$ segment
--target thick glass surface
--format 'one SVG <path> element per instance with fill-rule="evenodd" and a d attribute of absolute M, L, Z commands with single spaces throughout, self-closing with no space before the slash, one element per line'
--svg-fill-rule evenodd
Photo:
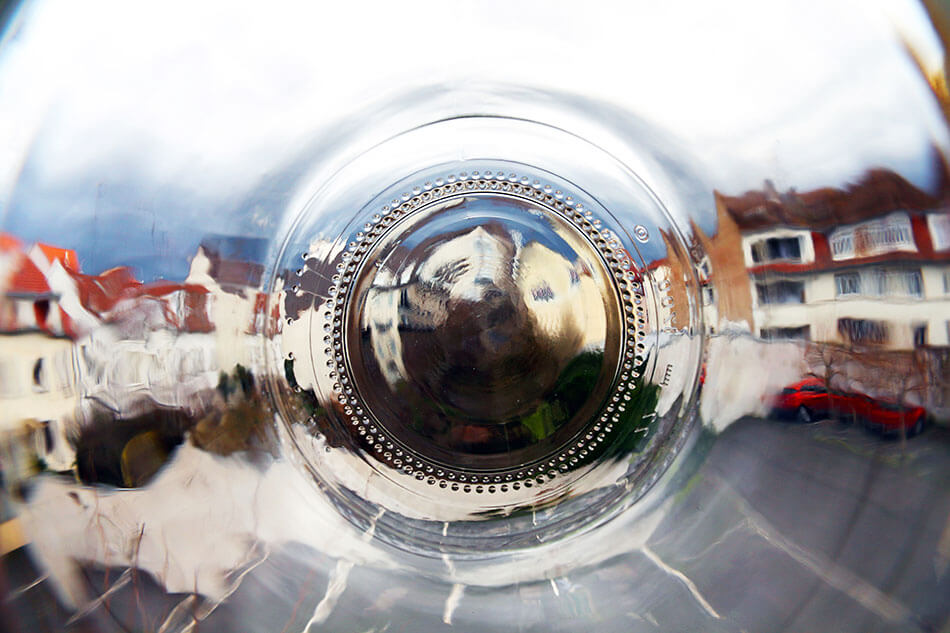
<path fill-rule="evenodd" d="M 435 203 L 379 237 L 357 269 L 345 317 L 351 375 L 362 402 L 391 434 L 444 466 L 491 470 L 529 465 L 546 457 L 596 420 L 617 374 L 622 338 L 620 293 L 595 246 L 554 211 L 522 198 L 496 195 L 470 195 Z"/>
<path fill-rule="evenodd" d="M 0 7 L 0 629 L 14 631 L 279 631 L 650 632 L 946 631 L 950 624 L 950 143 L 946 7 L 932 1 L 727 2 L 447 3 L 99 3 L 35 0 Z"/>

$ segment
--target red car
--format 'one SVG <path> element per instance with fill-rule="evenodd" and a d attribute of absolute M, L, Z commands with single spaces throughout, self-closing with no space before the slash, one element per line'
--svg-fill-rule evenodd
<path fill-rule="evenodd" d="M 915 435 L 923 430 L 926 420 L 926 410 L 922 407 L 910 405 L 899 406 L 897 403 L 879 399 L 875 400 L 869 397 L 863 397 L 866 402 L 865 409 L 861 412 L 861 416 L 870 427 L 885 433 L 899 432 L 901 428 L 905 429 L 909 435 Z"/>
<path fill-rule="evenodd" d="M 920 432 L 925 424 L 926 412 L 924 408 L 911 405 L 899 406 L 895 403 L 870 397 L 862 394 L 841 392 L 827 389 L 823 380 L 816 378 L 807 378 L 786 387 L 777 395 L 773 405 L 776 413 L 795 416 L 801 422 L 812 422 L 829 415 L 863 420 L 871 427 L 886 432 L 899 431 L 902 427 L 912 434 Z"/>
<path fill-rule="evenodd" d="M 777 414 L 792 415 L 802 422 L 812 422 L 832 414 L 846 415 L 854 417 L 860 409 L 866 408 L 862 403 L 855 402 L 856 398 L 852 395 L 828 390 L 822 380 L 817 378 L 807 378 L 784 388 L 776 397 L 773 406 Z"/>

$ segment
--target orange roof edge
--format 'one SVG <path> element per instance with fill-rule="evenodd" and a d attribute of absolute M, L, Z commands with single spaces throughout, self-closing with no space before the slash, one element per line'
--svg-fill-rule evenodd
<path fill-rule="evenodd" d="M 3 232 L 0 232 L 0 251 L 11 250 L 22 250 L 22 242 L 17 238 L 11 234 Z"/>
<path fill-rule="evenodd" d="M 50 262 L 57 260 L 66 268 L 74 272 L 79 272 L 79 268 L 78 257 L 75 250 L 57 247 L 42 243 L 35 244 L 44 254 Z"/>

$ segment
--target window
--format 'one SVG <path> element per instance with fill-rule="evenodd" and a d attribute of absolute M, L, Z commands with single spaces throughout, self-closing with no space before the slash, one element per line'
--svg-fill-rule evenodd
<path fill-rule="evenodd" d="M 810 329 L 808 325 L 797 327 L 785 327 L 763 328 L 760 331 L 760 337 L 765 340 L 769 341 L 780 340 L 810 340 Z"/>
<path fill-rule="evenodd" d="M 42 299 L 34 302 L 34 312 L 37 325 L 41 328 L 45 328 L 47 319 L 50 311 L 50 302 L 46 299 Z"/>
<path fill-rule="evenodd" d="M 43 358 L 38 358 L 33 366 L 32 375 L 32 385 L 33 391 L 39 393 L 46 392 L 49 390 L 47 382 L 46 367 L 45 369 Z"/>
<path fill-rule="evenodd" d="M 877 269 L 871 273 L 871 277 L 872 281 L 870 286 L 874 294 L 879 295 L 885 295 L 889 294 L 888 289 L 888 276 L 885 271 L 881 269 Z"/>
<path fill-rule="evenodd" d="M 934 250 L 939 252 L 950 249 L 950 214 L 946 213 L 941 213 L 937 214 L 928 214 L 927 219 L 929 231 L 932 241 Z"/>
<path fill-rule="evenodd" d="M 889 270 L 879 269 L 874 272 L 878 281 L 877 288 L 878 295 L 885 295 L 907 297 L 922 297 L 922 278 L 920 269 L 893 269 Z"/>
<path fill-rule="evenodd" d="M 905 296 L 922 297 L 922 279 L 920 269 L 917 270 L 907 270 L 898 272 L 895 276 L 897 281 L 897 292 L 894 294 L 900 294 Z"/>
<path fill-rule="evenodd" d="M 927 328 L 926 324 L 923 325 L 915 326 L 913 332 L 913 342 L 915 348 L 922 347 L 927 345 Z"/>
<path fill-rule="evenodd" d="M 885 322 L 863 319 L 842 318 L 838 320 L 838 331 L 842 338 L 851 343 L 856 344 L 881 344 L 887 342 L 888 338 L 888 330 Z"/>
<path fill-rule="evenodd" d="M 828 236 L 833 260 L 837 261 L 845 259 L 868 257 L 892 252 L 905 251 L 912 252 L 916 250 L 910 218 L 907 213 L 897 212 L 887 216 L 836 229 Z"/>
<path fill-rule="evenodd" d="M 836 296 L 858 295 L 861 291 L 861 281 L 859 273 L 841 273 L 835 274 Z"/>
<path fill-rule="evenodd" d="M 923 288 L 922 277 L 920 269 L 891 269 L 877 268 L 870 271 L 865 270 L 861 273 L 843 273 L 836 276 L 836 283 L 839 276 L 844 280 L 837 283 L 838 295 L 847 294 L 862 294 L 878 296 L 919 297 L 923 295 Z M 841 292 L 855 286 L 853 281 L 856 277 L 856 292 Z M 851 275 L 851 282 L 846 278 Z"/>
<path fill-rule="evenodd" d="M 547 282 L 542 282 L 539 286 L 533 288 L 531 292 L 532 296 L 535 301 L 551 301 L 555 298 L 555 294 Z"/>
<path fill-rule="evenodd" d="M 902 411 L 901 407 L 897 404 L 892 402 L 888 402 L 883 400 L 876 400 L 875 405 L 883 409 L 891 411 Z"/>
<path fill-rule="evenodd" d="M 853 231 L 840 235 L 832 234 L 830 241 L 833 259 L 838 259 L 843 258 L 843 253 L 850 257 L 854 251 Z"/>
<path fill-rule="evenodd" d="M 55 447 L 55 439 L 51 427 L 50 428 L 51 422 L 47 420 L 42 422 L 43 442 L 46 454 L 51 453 Z"/>
<path fill-rule="evenodd" d="M 780 260 L 801 261 L 801 250 L 800 239 L 797 237 L 785 237 L 783 238 L 769 238 L 752 244 L 751 249 L 753 262 L 759 263 Z"/>
<path fill-rule="evenodd" d="M 770 283 L 757 283 L 756 286 L 759 303 L 764 304 L 777 304 L 800 303 L 804 303 L 804 283 L 800 281 L 789 281 L 783 280 Z"/>

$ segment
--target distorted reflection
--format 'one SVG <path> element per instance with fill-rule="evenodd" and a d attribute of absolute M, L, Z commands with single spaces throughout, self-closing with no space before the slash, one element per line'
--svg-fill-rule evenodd
<path fill-rule="evenodd" d="M 784 388 L 774 402 L 776 415 L 795 416 L 800 422 L 814 422 L 821 416 L 834 417 L 863 422 L 872 428 L 885 432 L 903 432 L 907 434 L 917 434 L 922 431 L 926 420 L 926 411 L 922 407 L 872 398 L 864 394 L 829 389 L 824 381 L 818 378 L 807 378 Z"/>
<path fill-rule="evenodd" d="M 36 0 L 0 13 L 16 18 L 0 38 L 0 335 L 0 630 L 284 631 L 643 632 L 950 631 L 950 198 L 947 20 L 929 19 L 937 3 L 757 3 L 656 7 L 635 3 L 497 7 L 385 4 L 311 8 L 298 14 L 167 7 L 147 20 L 139 10 Z"/>
<path fill-rule="evenodd" d="M 0 362 L 3 405 L 0 409 L 0 423 L 4 432 L 28 436 L 10 444 L 28 448 L 29 461 L 20 452 L 15 464 L 33 464 L 6 471 L 8 481 L 18 481 L 36 469 L 74 473 L 81 481 L 124 487 L 142 486 L 163 466 L 187 433 L 196 446 L 220 454 L 267 447 L 269 414 L 264 408 L 252 372 L 238 361 L 229 374 L 216 369 L 224 362 L 242 360 L 233 350 L 216 350 L 216 337 L 255 334 L 263 325 L 263 294 L 253 290 L 260 278 L 260 264 L 221 256 L 222 247 L 232 246 L 232 240 L 210 235 L 192 260 L 192 273 L 185 282 L 155 281 L 146 284 L 136 279 L 131 268 L 119 267 L 95 275 L 81 272 L 75 250 L 42 244 L 27 246 L 10 234 L 0 234 L 0 246 L 8 273 L 5 292 L 0 298 L 0 324 L 4 341 Z"/>
<path fill-rule="evenodd" d="M 798 382 L 786 371 L 787 383 L 770 386 L 777 399 L 766 397 L 778 411 L 792 414 L 805 421 L 831 416 L 858 420 L 879 430 L 920 432 L 927 419 L 947 420 L 950 383 L 947 378 L 950 325 L 950 209 L 946 196 L 946 166 L 938 161 L 933 167 L 940 180 L 929 194 L 890 170 L 872 170 L 848 188 L 778 192 L 773 185 L 735 197 L 716 193 L 718 232 L 710 239 L 697 230 L 708 257 L 700 266 L 704 314 L 712 329 L 736 335 L 744 331 L 773 345 L 758 348 L 765 364 L 797 365 Z"/>
<path fill-rule="evenodd" d="M 359 291 L 365 298 L 353 304 L 363 306 L 356 348 L 351 360 L 364 402 L 395 436 L 446 464 L 479 467 L 501 467 L 531 462 L 578 432 L 596 411 L 613 377 L 617 361 L 619 307 L 609 280 L 591 247 L 565 222 L 528 203 L 497 196 L 471 196 L 428 211 L 397 237 L 385 238 L 368 257 Z"/>
<path fill-rule="evenodd" d="M 273 409 L 261 389 L 267 371 L 252 348 L 221 343 L 261 335 L 280 312 L 268 313 L 254 241 L 210 235 L 192 258 L 185 281 L 140 282 L 129 267 L 83 274 L 73 250 L 41 244 L 29 246 L 6 234 L 2 241 L 8 288 L 2 299 L 4 479 L 24 499 L 37 551 L 82 618 L 99 609 L 87 587 L 119 596 L 132 581 L 106 579 L 115 563 L 146 570 L 161 584 L 146 589 L 165 624 L 179 622 L 184 603 L 167 602 L 165 592 L 193 586 L 206 599 L 200 619 L 208 618 L 266 558 L 267 542 L 255 542 L 249 553 L 221 555 L 209 576 L 179 561 L 189 538 L 158 544 L 154 530 L 179 530 L 177 520 L 159 510 L 169 488 L 216 467 L 223 481 L 233 477 L 276 493 L 293 480 L 294 496 L 306 485 L 280 463 Z M 930 197 L 891 172 L 875 171 L 847 190 L 778 193 L 772 188 L 735 197 L 715 193 L 719 224 L 710 237 L 694 226 L 702 256 L 696 263 L 700 303 L 709 328 L 708 359 L 699 378 L 707 410 L 731 423 L 745 413 L 809 423 L 831 418 L 858 422 L 885 435 L 914 438 L 930 423 L 946 423 L 948 279 L 950 275 L 950 215 L 943 199 Z M 382 244 L 368 258 L 360 288 L 364 301 L 356 355 L 379 392 L 363 394 L 403 439 L 417 434 L 417 447 L 456 465 L 484 465 L 486 455 L 518 462 L 546 450 L 543 441 L 584 422 L 585 401 L 617 364 L 606 358 L 617 326 L 597 263 L 562 226 L 552 243 L 515 222 L 521 210 L 452 216 L 449 206 L 430 237 L 423 221 L 413 239 Z M 643 423 L 673 405 L 664 401 L 672 364 L 688 364 L 690 336 L 686 319 L 672 308 L 689 304 L 688 261 L 676 251 L 672 237 L 663 234 L 667 254 L 631 272 L 653 282 L 670 304 L 664 307 L 653 383 L 639 379 L 619 435 L 599 459 L 626 458 L 642 446 Z M 300 386 L 293 358 L 283 360 L 280 375 L 294 394 L 287 414 L 307 420 L 324 447 L 349 447 L 353 441 L 331 419 L 343 405 L 321 401 L 312 385 Z M 123 544 L 133 555 L 117 558 L 85 540 L 84 521 L 120 519 L 128 511 L 136 521 L 106 530 L 107 540 Z M 337 525 L 320 537 L 290 526 L 273 530 L 272 542 L 304 541 L 320 551 L 345 528 Z M 801 442 L 833 442 L 863 451 L 860 436 L 843 429 L 826 438 L 820 426 Z M 657 561 L 668 540 L 681 538 L 674 529 L 634 548 Z M 153 548 L 183 566 L 171 574 L 158 559 L 140 556 L 142 547 Z M 104 492 L 111 488 L 136 488 L 148 495 L 125 502 Z M 255 522 L 265 506 L 256 500 L 239 513 L 241 522 Z M 361 542 L 346 545 L 355 559 L 373 558 L 373 550 Z M 62 558 L 63 547 L 82 561 L 84 580 L 78 581 L 73 563 Z M 187 504 L 225 493 L 221 487 L 196 492 Z M 55 521 L 70 526 L 65 542 L 59 530 L 38 527 Z M 234 506 L 219 501 L 208 508 L 234 513 Z M 734 433 L 747 433 L 753 421 L 744 418 Z M 229 540 L 244 537 L 216 523 Z M 821 573 L 843 573 L 824 562 Z M 288 293 L 286 305 L 305 301 Z M 305 512 L 300 527 L 315 520 Z M 537 510 L 524 504 L 515 513 Z"/>

